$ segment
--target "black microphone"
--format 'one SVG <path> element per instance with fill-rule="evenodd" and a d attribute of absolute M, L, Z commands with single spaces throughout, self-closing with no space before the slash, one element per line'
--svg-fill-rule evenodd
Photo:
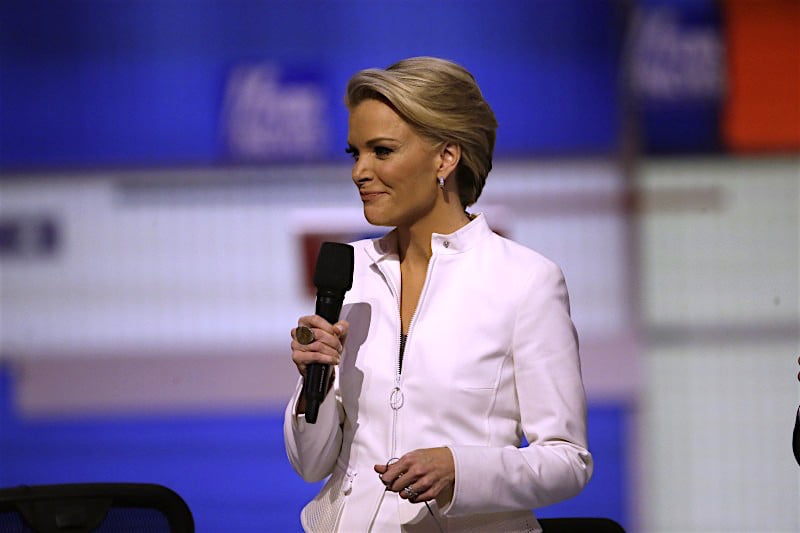
<path fill-rule="evenodd" d="M 331 242 L 324 242 L 321 246 L 314 273 L 314 284 L 317 289 L 316 308 L 315 313 L 332 324 L 338 321 L 342 306 L 345 292 L 352 287 L 354 264 L 354 251 L 352 246 L 346 244 Z M 308 365 L 303 390 L 306 404 L 305 409 L 305 420 L 309 423 L 315 423 L 320 405 L 327 394 L 331 370 L 329 365 L 316 363 Z"/>

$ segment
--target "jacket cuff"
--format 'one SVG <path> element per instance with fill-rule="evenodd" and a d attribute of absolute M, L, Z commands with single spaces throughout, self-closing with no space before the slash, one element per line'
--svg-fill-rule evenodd
<path fill-rule="evenodd" d="M 452 499 L 441 511 L 444 516 L 451 517 L 462 516 L 479 512 L 492 512 L 492 502 L 497 499 L 495 480 L 498 474 L 498 465 L 502 463 L 502 449 L 479 446 L 448 446 L 453 456 L 455 468 L 455 482 Z"/>
<path fill-rule="evenodd" d="M 318 414 L 317 423 L 313 424 L 308 424 L 304 413 L 297 414 L 298 407 L 303 391 L 303 378 L 301 377 L 298 381 L 292 401 L 289 406 L 290 417 L 293 430 L 299 433 L 308 433 L 313 434 L 315 429 L 322 427 L 327 428 L 321 433 L 328 435 L 329 431 L 326 424 L 321 422 L 328 420 L 336 419 L 336 403 L 333 392 L 329 391 L 319 408 Z"/>
<path fill-rule="evenodd" d="M 450 451 L 453 458 L 455 474 L 455 482 L 452 496 L 450 502 L 440 509 L 440 513 L 444 516 L 455 516 L 453 510 L 456 499 L 461 476 L 462 469 L 459 466 L 459 456 L 456 451 L 456 448 L 448 445 L 447 447 Z"/>

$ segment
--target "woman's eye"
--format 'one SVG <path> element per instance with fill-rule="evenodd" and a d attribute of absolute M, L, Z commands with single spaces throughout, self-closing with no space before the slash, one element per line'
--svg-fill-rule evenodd
<path fill-rule="evenodd" d="M 345 153 L 349 154 L 353 159 L 353 160 L 357 161 L 358 159 L 358 152 L 355 148 L 351 147 L 349 147 L 345 149 Z"/>
<path fill-rule="evenodd" d="M 394 151 L 390 149 L 385 147 L 378 146 L 374 148 L 375 155 L 380 158 L 384 158 L 391 154 Z"/>

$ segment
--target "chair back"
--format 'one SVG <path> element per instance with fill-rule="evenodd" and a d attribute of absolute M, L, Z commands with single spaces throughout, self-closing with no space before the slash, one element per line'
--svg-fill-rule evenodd
<path fill-rule="evenodd" d="M 579 517 L 575 518 L 544 518 L 538 519 L 544 533 L 626 533 L 623 527 L 613 520 L 606 518 L 598 518 Z"/>
<path fill-rule="evenodd" d="M 0 530 L 4 533 L 181 533 L 194 533 L 194 524 L 191 512 L 184 500 L 175 492 L 161 485 L 140 483 L 76 483 L 53 485 L 25 486 L 0 489 Z"/>

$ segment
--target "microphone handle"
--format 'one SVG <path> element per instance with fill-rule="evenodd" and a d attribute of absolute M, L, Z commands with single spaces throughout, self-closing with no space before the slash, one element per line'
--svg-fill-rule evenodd
<path fill-rule="evenodd" d="M 316 423 L 319 407 L 328 392 L 331 369 L 329 365 L 316 363 L 308 365 L 304 389 L 304 394 L 306 402 L 305 411 L 305 419 L 307 423 Z M 345 293 L 341 292 L 319 289 L 317 296 L 315 313 L 332 324 L 338 321 Z"/>

